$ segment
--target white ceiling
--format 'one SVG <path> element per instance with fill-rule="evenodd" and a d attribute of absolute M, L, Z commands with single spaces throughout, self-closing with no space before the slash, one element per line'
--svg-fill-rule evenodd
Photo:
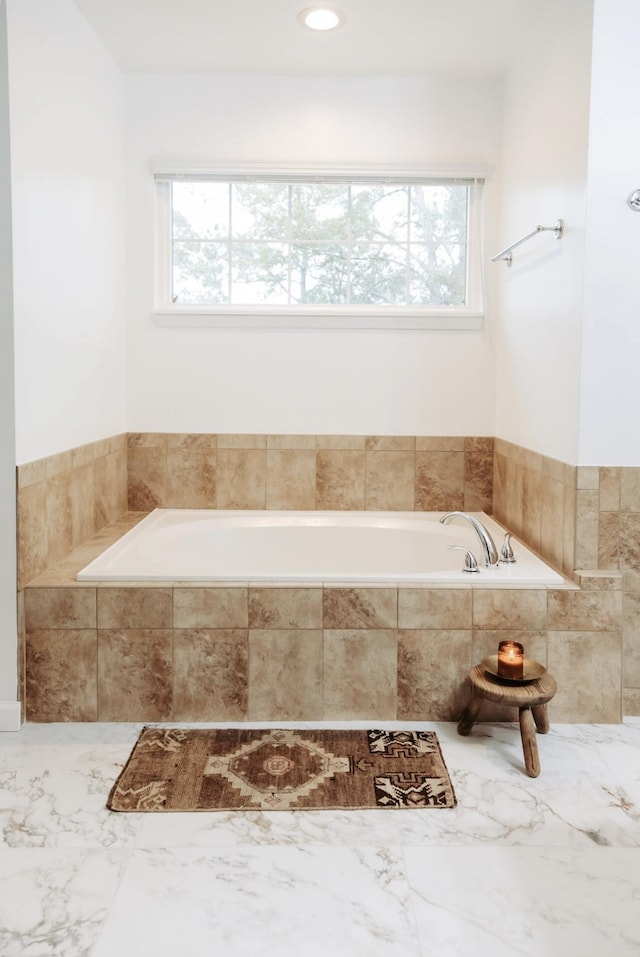
<path fill-rule="evenodd" d="M 434 74 L 491 76 L 503 73 L 526 41 L 531 22 L 558 0 L 331 0 L 326 4 L 338 7 L 346 14 L 346 24 L 332 33 L 318 33 L 302 28 L 295 19 L 300 10 L 313 4 L 313 0 L 93 0 L 73 0 L 125 72 L 158 73 L 249 73 L 295 75 L 386 75 L 411 76 Z"/>

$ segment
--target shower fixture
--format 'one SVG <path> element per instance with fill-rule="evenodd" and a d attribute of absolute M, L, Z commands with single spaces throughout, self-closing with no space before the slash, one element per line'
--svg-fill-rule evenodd
<path fill-rule="evenodd" d="M 630 194 L 627 199 L 627 203 L 631 210 L 638 212 L 640 212 L 640 189 L 634 189 Z"/>

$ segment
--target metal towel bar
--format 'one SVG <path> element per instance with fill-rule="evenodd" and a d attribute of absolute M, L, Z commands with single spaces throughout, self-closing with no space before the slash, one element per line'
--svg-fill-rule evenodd
<path fill-rule="evenodd" d="M 505 260 L 510 267 L 513 260 L 512 254 L 512 250 L 527 241 L 538 233 L 545 231 L 553 231 L 557 240 L 562 237 L 564 225 L 562 220 L 558 219 L 556 223 L 552 226 L 547 226 L 537 225 L 534 229 L 518 240 L 505 248 L 491 258 L 492 263 L 499 260 Z"/>

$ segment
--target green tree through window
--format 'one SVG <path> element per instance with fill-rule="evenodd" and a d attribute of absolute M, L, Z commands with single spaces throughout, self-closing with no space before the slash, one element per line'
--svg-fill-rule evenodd
<path fill-rule="evenodd" d="M 407 183 L 269 182 L 225 182 L 189 179 L 171 182 L 172 301 L 178 305 L 357 306 L 420 306 L 459 307 L 467 305 L 467 283 L 469 186 L 456 183 L 412 184 Z"/>

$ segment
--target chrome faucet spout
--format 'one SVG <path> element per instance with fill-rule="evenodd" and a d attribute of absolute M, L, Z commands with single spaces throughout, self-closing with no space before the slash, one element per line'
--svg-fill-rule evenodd
<path fill-rule="evenodd" d="M 460 511 L 453 511 L 445 514 L 439 519 L 440 523 L 447 524 L 452 519 L 457 517 L 466 520 L 474 529 L 478 537 L 482 550 L 485 567 L 493 567 L 497 565 L 499 560 L 498 551 L 496 546 L 487 528 L 476 518 L 472 515 L 468 513 Z"/>

